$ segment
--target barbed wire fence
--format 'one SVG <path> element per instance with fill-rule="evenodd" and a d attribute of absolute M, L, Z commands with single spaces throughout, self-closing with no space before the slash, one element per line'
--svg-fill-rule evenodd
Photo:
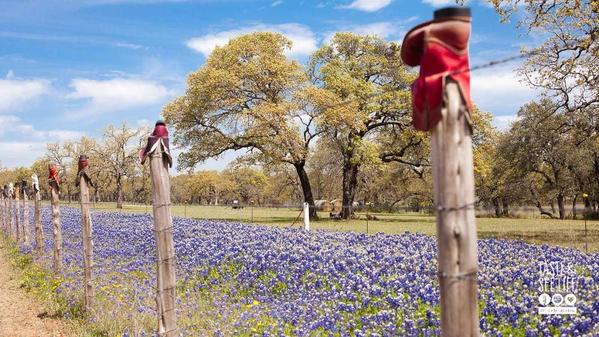
<path fill-rule="evenodd" d="M 546 239 L 557 240 L 567 246 L 580 247 L 581 243 L 592 242 L 599 233 L 594 230 L 584 232 L 584 223 L 596 224 L 588 216 L 589 211 L 583 204 L 571 205 L 566 209 L 565 219 L 560 221 L 557 207 L 551 204 L 543 205 L 545 211 L 553 214 L 554 218 L 541 214 L 537 206 L 527 205 L 510 205 L 508 211 L 498 214 L 494 205 L 473 205 L 478 219 L 480 238 L 519 239 L 531 242 L 541 243 Z M 434 234 L 434 217 L 437 209 L 432 205 L 378 205 L 371 203 L 355 203 L 351 208 L 351 216 L 347 219 L 341 219 L 342 210 L 349 208 L 338 203 L 323 203 L 320 199 L 320 205 L 310 206 L 310 210 L 315 210 L 318 218 L 310 220 L 312 229 L 335 231 L 350 231 L 371 234 L 381 233 L 396 234 L 406 231 Z M 304 212 L 302 203 L 286 204 L 248 203 L 234 204 L 229 201 L 221 204 L 173 203 L 171 209 L 173 216 L 203 220 L 234 222 L 303 229 Z M 145 214 L 152 215 L 152 205 L 148 203 L 140 203 L 124 201 L 122 209 L 116 208 L 116 202 L 91 203 L 92 212 L 114 212 L 128 214 Z M 574 211 L 577 215 L 576 219 L 571 218 Z"/>

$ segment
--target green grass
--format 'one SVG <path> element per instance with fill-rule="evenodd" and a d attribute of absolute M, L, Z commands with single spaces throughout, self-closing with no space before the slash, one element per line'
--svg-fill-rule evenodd
<path fill-rule="evenodd" d="M 482 217 L 476 219 L 478 236 L 483 239 L 490 237 L 512 239 L 520 239 L 533 243 L 541 243 L 585 249 L 585 220 L 561 220 L 542 218 L 532 212 L 527 218 L 496 218 Z M 436 235 L 435 217 L 429 214 L 411 213 L 368 213 L 368 215 L 375 216 L 378 220 L 366 220 L 366 212 L 360 212 L 356 213 L 357 218 L 349 220 L 331 220 L 327 212 L 319 212 L 319 220 L 311 222 L 311 228 L 316 229 L 370 233 L 381 232 L 391 234 L 402 233 L 406 231 Z M 242 209 L 233 209 L 229 206 L 172 205 L 171 209 L 172 215 L 189 217 L 199 219 L 210 219 L 234 221 L 279 226 L 292 226 L 299 227 L 304 226 L 300 208 L 286 208 L 246 207 Z M 152 205 L 137 205 L 125 203 L 123 209 L 116 209 L 116 203 L 95 203 L 92 209 L 98 211 L 110 211 L 142 213 L 152 213 Z M 599 221 L 589 221 L 587 223 L 587 239 L 589 251 L 599 251 Z M 77 207 L 78 203 L 73 202 L 71 206 Z"/>

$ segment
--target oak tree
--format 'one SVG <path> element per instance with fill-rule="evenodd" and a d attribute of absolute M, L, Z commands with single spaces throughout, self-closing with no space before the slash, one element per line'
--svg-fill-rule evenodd
<path fill-rule="evenodd" d="M 174 142 L 184 150 L 179 157 L 179 168 L 191 168 L 209 158 L 217 157 L 230 150 L 245 150 L 251 153 L 259 153 L 265 161 L 292 165 L 296 171 L 302 188 L 305 202 L 314 205 L 310 182 L 305 168 L 309 153 L 309 147 L 318 135 L 314 126 L 317 110 L 312 109 L 306 93 L 309 86 L 306 75 L 299 63 L 286 57 L 285 53 L 291 48 L 291 41 L 278 33 L 258 32 L 232 39 L 224 47 L 217 47 L 210 55 L 202 67 L 188 76 L 186 93 L 172 101 L 162 111 L 167 122 L 174 127 Z M 312 211 L 310 216 L 315 217 L 316 213 Z"/>

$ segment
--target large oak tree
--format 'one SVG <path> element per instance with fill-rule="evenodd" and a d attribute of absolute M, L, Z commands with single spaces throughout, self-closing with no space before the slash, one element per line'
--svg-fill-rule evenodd
<path fill-rule="evenodd" d="M 400 46 L 393 42 L 388 42 L 376 36 L 362 36 L 349 33 L 337 33 L 330 42 L 321 47 L 311 58 L 309 68 L 312 82 L 320 89 L 320 94 L 313 97 L 323 111 L 318 120 L 320 128 L 331 141 L 341 155 L 343 163 L 342 170 L 342 197 L 343 209 L 340 217 L 347 219 L 353 214 L 353 204 L 358 185 L 358 174 L 363 163 L 380 156 L 376 143 L 377 133 L 393 134 L 400 137 L 411 128 L 410 85 L 415 76 L 403 64 L 400 57 Z M 419 140 L 407 138 L 399 143 L 417 145 Z M 400 161 L 399 152 L 395 152 L 386 158 Z M 391 144 L 398 145 L 396 141 L 390 141 Z M 395 147 L 384 147 L 396 151 Z"/>
<path fill-rule="evenodd" d="M 260 32 L 246 35 L 230 40 L 225 46 L 216 48 L 200 69 L 189 75 L 186 93 L 168 104 L 162 111 L 166 121 L 175 127 L 174 142 L 185 150 L 179 157 L 179 168 L 191 168 L 209 158 L 217 157 L 230 150 L 247 150 L 261 155 L 265 161 L 292 165 L 296 170 L 302 189 L 305 202 L 314 205 L 310 183 L 305 168 L 309 153 L 309 145 L 318 135 L 314 127 L 315 111 L 306 98 L 309 94 L 307 77 L 300 64 L 286 56 L 292 45 L 291 41 L 278 33 Z M 316 213 L 312 207 L 311 217 L 315 217 Z"/>

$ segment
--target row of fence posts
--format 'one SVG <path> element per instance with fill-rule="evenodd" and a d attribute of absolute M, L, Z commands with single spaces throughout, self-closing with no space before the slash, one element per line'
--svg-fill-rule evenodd
<path fill-rule="evenodd" d="M 157 330 L 158 336 L 173 337 L 178 334 L 175 309 L 176 265 L 173 235 L 173 227 L 170 206 L 170 179 L 168 170 L 172 163 L 169 147 L 168 133 L 164 121 L 158 121 L 141 156 L 142 164 L 149 155 L 150 161 L 150 168 L 153 187 L 153 207 L 154 233 L 157 245 L 157 285 L 156 296 Z M 87 173 L 89 163 L 86 155 L 80 155 L 76 185 L 80 188 L 80 197 L 84 268 L 84 309 L 89 316 L 93 313 L 94 298 L 93 277 L 93 229 L 90 211 L 90 187 L 94 188 L 92 180 Z M 4 232 L 19 244 L 29 245 L 29 212 L 27 183 L 24 181 L 14 185 L 5 186 L 0 205 L 0 219 Z M 51 163 L 49 170 L 48 187 L 50 191 L 52 217 L 53 261 L 53 271 L 59 275 L 63 272 L 62 243 L 59 196 L 60 183 L 58 167 Z M 41 221 L 41 199 L 38 176 L 32 174 L 32 188 L 34 200 L 35 252 L 38 257 L 44 256 L 44 233 Z"/>
<path fill-rule="evenodd" d="M 26 180 L 13 184 L 6 185 L 0 193 L 1 202 L 0 203 L 0 220 L 2 223 L 2 227 L 6 234 L 18 243 L 22 243 L 27 245 L 31 244 L 29 216 L 29 202 L 28 200 L 29 190 Z M 32 175 L 35 208 L 34 213 L 34 222 L 36 230 L 35 237 L 36 245 L 43 246 L 43 234 L 38 230 L 41 224 L 40 219 L 40 213 L 39 204 L 40 196 L 36 185 L 37 179 L 37 175 Z M 38 244 L 39 240 L 42 243 Z"/>

